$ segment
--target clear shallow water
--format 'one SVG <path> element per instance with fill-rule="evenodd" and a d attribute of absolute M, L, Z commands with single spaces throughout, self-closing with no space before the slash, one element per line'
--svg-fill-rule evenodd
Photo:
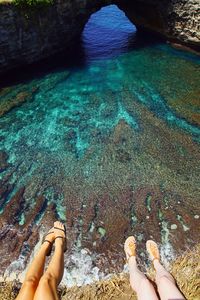
<path fill-rule="evenodd" d="M 67 223 L 69 238 L 69 249 L 67 266 L 70 274 L 66 281 L 76 282 L 81 267 L 77 265 L 76 255 L 82 247 L 90 249 L 90 256 L 82 254 L 91 265 L 90 271 L 83 271 L 98 279 L 99 270 L 105 274 L 110 272 L 117 259 L 118 269 L 122 268 L 123 251 L 122 244 L 128 233 L 134 232 L 142 246 L 146 238 L 152 237 L 158 240 L 167 254 L 172 255 L 173 248 L 177 251 L 181 250 L 176 239 L 180 235 L 184 245 L 190 245 L 196 242 L 196 223 L 199 214 L 197 202 L 199 191 L 199 143 L 200 131 L 199 122 L 200 102 L 199 95 L 200 61 L 197 56 L 177 51 L 154 37 L 136 33 L 135 27 L 117 11 L 116 7 L 112 6 L 102 10 L 88 22 L 82 36 L 84 48 L 85 63 L 79 67 L 69 68 L 55 71 L 1 90 L 0 148 L 7 156 L 7 165 L 1 163 L 1 187 L 6 186 L 7 190 L 1 191 L 1 219 L 19 232 L 28 228 L 35 230 L 40 223 L 49 224 L 49 218 L 45 212 L 50 211 L 51 220 L 58 217 Z M 28 247 L 24 253 L 24 262 L 33 246 L 28 239 L 19 243 L 25 242 Z M 13 199 L 22 187 L 26 187 L 22 195 Z M 113 227 L 113 217 L 118 219 L 117 225 Z M 5 257 L 6 249 L 2 248 L 1 252 Z M 104 266 L 100 260 L 104 257 Z M 13 259 L 18 259 L 17 252 Z M 9 202 L 16 205 L 9 206 Z"/>

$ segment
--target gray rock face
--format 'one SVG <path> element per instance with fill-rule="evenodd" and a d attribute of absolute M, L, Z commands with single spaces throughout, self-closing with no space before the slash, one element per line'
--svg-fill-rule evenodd
<path fill-rule="evenodd" d="M 161 1 L 157 0 L 139 0 L 131 1 L 125 0 L 127 1 L 119 1 L 119 7 L 124 10 L 128 17 L 134 24 L 154 31 L 160 33 L 165 36 L 172 41 L 183 44 L 188 45 L 189 47 L 198 49 L 200 44 L 200 0 L 165 0 Z"/>
<path fill-rule="evenodd" d="M 63 50 L 71 47 L 81 33 L 91 14 L 99 9 L 103 6 L 113 3 L 117 4 L 126 14 L 131 21 L 137 26 L 152 30 L 160 33 L 173 41 L 187 45 L 191 47 L 198 48 L 200 44 L 200 4 L 199 0 L 136 0 L 132 1 L 124 0 L 74 0 L 72 1 L 56 0 L 54 4 L 50 6 L 38 9 L 21 9 L 16 7 L 11 3 L 0 4 L 0 74 L 13 68 L 32 63 L 40 60 Z"/>

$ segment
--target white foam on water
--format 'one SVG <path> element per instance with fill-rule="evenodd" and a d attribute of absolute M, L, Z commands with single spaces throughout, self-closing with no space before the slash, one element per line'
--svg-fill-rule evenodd
<path fill-rule="evenodd" d="M 96 254 L 92 253 L 87 249 L 76 249 L 78 250 L 74 250 L 72 254 L 66 260 L 63 278 L 61 284 L 63 286 L 71 287 L 75 285 L 80 286 L 88 284 L 90 284 L 95 281 L 97 281 L 104 278 L 105 276 L 99 269 L 99 268 L 95 266 Z"/>
<path fill-rule="evenodd" d="M 96 265 L 95 267 L 96 254 L 92 253 L 87 249 L 83 248 L 77 248 L 73 250 L 71 255 L 65 258 L 65 263 L 63 279 L 60 286 L 71 287 L 75 285 L 80 286 L 90 284 L 95 281 L 108 277 L 102 273 Z M 22 282 L 24 281 L 25 275 L 29 266 L 35 255 L 38 251 L 42 243 L 43 236 L 44 236 L 43 232 L 40 232 L 40 236 L 39 241 L 32 252 L 28 264 L 25 255 L 21 254 L 19 256 L 16 260 L 12 262 L 6 270 L 3 276 L 0 277 L 0 282 L 7 281 L 7 282 L 15 280 Z"/>
<path fill-rule="evenodd" d="M 18 258 L 19 259 L 14 260 L 8 267 L 4 273 L 5 274 L 1 277 L 0 278 L 0 282 L 3 281 L 9 281 L 18 280 L 19 282 L 23 282 L 27 269 L 29 265 L 30 264 L 26 262 L 26 256 L 22 254 L 20 254 Z M 30 260 L 30 263 L 33 259 L 33 258 L 39 249 L 42 243 L 43 235 L 43 234 L 41 231 L 39 237 L 39 241 L 36 245 L 31 254 L 29 262 Z"/>
<path fill-rule="evenodd" d="M 169 266 L 170 261 L 172 261 L 175 257 L 174 249 L 173 248 L 169 241 L 165 243 L 161 246 L 160 251 L 161 260 L 163 264 L 167 269 Z"/>
<path fill-rule="evenodd" d="M 68 257 L 66 253 L 65 261 L 64 272 L 63 278 L 61 282 L 61 286 L 65 287 L 80 286 L 93 283 L 102 279 L 107 279 L 113 276 L 114 274 L 105 275 L 95 264 L 97 258 L 97 254 L 93 253 L 89 250 L 85 248 L 76 247 Z M 26 273 L 31 261 L 40 248 L 44 234 L 41 230 L 39 240 L 31 254 L 29 262 L 27 264 L 26 255 L 20 254 L 17 260 L 13 261 L 7 269 L 3 276 L 0 277 L 0 281 L 10 281 L 17 280 L 23 282 Z M 160 253 L 162 262 L 167 269 L 170 261 L 175 258 L 174 251 L 169 241 L 164 242 L 160 249 Z M 128 273 L 128 266 L 126 263 L 124 266 L 123 273 Z"/>

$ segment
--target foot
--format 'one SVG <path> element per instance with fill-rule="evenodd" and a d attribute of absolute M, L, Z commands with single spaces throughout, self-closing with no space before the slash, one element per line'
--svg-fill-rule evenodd
<path fill-rule="evenodd" d="M 48 233 L 44 236 L 43 240 L 43 244 L 45 245 L 47 249 L 46 250 L 46 254 L 48 257 L 51 253 L 53 243 L 55 239 L 54 228 L 51 228 Z"/>
<path fill-rule="evenodd" d="M 146 243 L 146 248 L 149 254 L 150 258 L 152 261 L 157 260 L 159 261 L 160 260 L 160 256 L 158 246 L 154 241 L 150 240 L 149 239 Z"/>
<path fill-rule="evenodd" d="M 57 244 L 61 244 L 63 247 L 64 253 L 66 250 L 66 231 L 65 227 L 61 222 L 57 221 L 55 222 L 54 223 L 54 227 L 55 243 Z"/>
<path fill-rule="evenodd" d="M 134 237 L 132 236 L 131 236 L 127 238 L 124 245 L 124 249 L 126 256 L 127 262 L 129 262 L 130 257 L 135 257 L 136 255 L 136 241 Z"/>

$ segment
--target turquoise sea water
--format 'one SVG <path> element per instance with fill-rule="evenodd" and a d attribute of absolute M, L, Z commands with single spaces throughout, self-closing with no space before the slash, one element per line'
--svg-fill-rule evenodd
<path fill-rule="evenodd" d="M 8 167 L 2 170 L 0 177 L 2 182 L 12 184 L 13 189 L 5 195 L 1 196 L 0 205 L 2 214 L 10 200 L 22 186 L 26 187 L 24 195 L 25 204 L 23 210 L 18 215 L 16 220 L 21 226 L 28 222 L 28 212 L 33 209 L 39 195 L 44 195 L 46 199 L 42 208 L 34 219 L 35 224 L 39 224 L 42 219 L 49 204 L 54 203 L 57 216 L 67 222 L 66 210 L 73 205 L 72 194 L 79 195 L 83 207 L 88 204 L 89 195 L 100 188 L 101 183 L 107 178 L 112 178 L 114 183 L 120 176 L 120 185 L 134 184 L 138 178 L 142 180 L 148 176 L 146 166 L 155 164 L 157 154 L 152 153 L 153 163 L 142 158 L 143 149 L 137 145 L 127 150 L 125 137 L 120 142 L 124 148 L 117 149 L 117 155 L 121 159 L 120 164 L 114 164 L 108 150 L 108 146 L 116 129 L 122 121 L 138 137 L 146 134 L 150 146 L 156 141 L 157 145 L 164 143 L 161 139 L 160 132 L 156 133 L 156 124 L 162 124 L 163 138 L 170 142 L 171 131 L 178 135 L 174 137 L 188 167 L 197 158 L 192 156 L 192 150 L 185 150 L 183 143 L 187 138 L 199 149 L 200 128 L 197 116 L 200 112 L 199 100 L 200 90 L 200 61 L 198 56 L 175 50 L 164 42 L 145 33 L 137 33 L 136 29 L 115 6 L 109 6 L 92 17 L 86 26 L 82 36 L 82 41 L 84 52 L 84 63 L 79 67 L 71 67 L 38 76 L 29 80 L 1 90 L 0 99 L 3 113 L 0 119 L 0 149 L 8 155 Z M 163 150 L 163 157 L 157 159 L 160 166 L 167 174 L 165 157 L 171 150 Z M 74 216 L 74 222 L 78 235 L 77 239 L 82 244 L 81 229 L 81 221 Z M 187 175 L 192 177 L 195 192 L 197 184 L 196 172 L 193 168 Z M 136 165 L 134 158 L 135 153 L 140 156 L 143 169 Z M 153 128 L 154 135 L 150 136 L 146 128 Z M 155 184 L 160 185 L 159 176 L 153 180 Z M 101 157 L 108 158 L 106 163 L 101 161 Z M 137 179 L 131 174 L 134 170 L 137 175 Z M 154 118 L 156 122 L 150 123 L 150 118 Z M 152 177 L 149 173 L 149 181 L 151 185 Z M 188 171 L 183 171 L 185 177 Z M 18 99 L 17 105 L 14 99 Z M 175 155 L 172 150 L 171 156 Z"/>

